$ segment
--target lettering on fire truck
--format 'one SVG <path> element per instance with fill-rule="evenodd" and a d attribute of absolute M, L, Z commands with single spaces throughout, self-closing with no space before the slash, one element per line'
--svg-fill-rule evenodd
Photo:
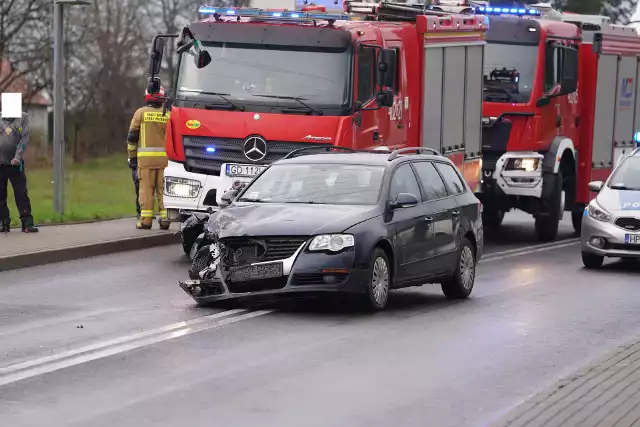
<path fill-rule="evenodd" d="M 389 108 L 389 112 L 388 112 L 390 120 L 393 121 L 397 121 L 402 119 L 403 103 L 401 98 L 397 97 L 394 100 L 393 106 Z"/>

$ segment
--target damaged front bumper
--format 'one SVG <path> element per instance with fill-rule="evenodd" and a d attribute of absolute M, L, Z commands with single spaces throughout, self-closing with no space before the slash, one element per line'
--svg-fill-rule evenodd
<path fill-rule="evenodd" d="M 199 304 L 204 304 L 233 298 L 254 297 L 269 295 L 336 292 L 341 293 L 361 293 L 365 291 L 369 271 L 365 268 L 354 268 L 354 251 L 346 251 L 336 254 L 303 252 L 306 242 L 291 257 L 282 260 L 249 264 L 224 275 L 220 270 L 218 262 L 214 260 L 208 268 L 199 274 L 200 278 L 194 277 L 190 280 L 178 281 L 178 285 Z"/>

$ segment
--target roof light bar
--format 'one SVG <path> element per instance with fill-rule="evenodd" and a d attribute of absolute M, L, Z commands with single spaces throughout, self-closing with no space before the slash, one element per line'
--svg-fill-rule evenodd
<path fill-rule="evenodd" d="M 485 7 L 476 7 L 475 12 L 479 14 L 496 15 L 503 15 L 526 16 L 541 16 L 541 12 L 537 10 L 533 9 L 528 9 L 520 7 L 498 7 L 487 6 Z"/>
<path fill-rule="evenodd" d="M 311 20 L 315 19 L 320 20 L 349 20 L 350 16 L 346 14 L 335 14 L 320 12 L 311 12 L 280 10 L 266 10 L 254 8 L 218 7 L 208 6 L 202 5 L 198 11 L 203 18 L 209 15 L 231 16 L 240 17 L 258 17 L 272 19 L 290 19 Z"/>

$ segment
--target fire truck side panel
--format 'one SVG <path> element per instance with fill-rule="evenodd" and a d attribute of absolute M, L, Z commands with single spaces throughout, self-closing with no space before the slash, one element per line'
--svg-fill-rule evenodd
<path fill-rule="evenodd" d="M 636 92 L 636 81 L 638 61 L 636 57 L 626 56 L 620 58 L 618 65 L 617 84 L 617 94 L 613 143 L 613 164 L 617 165 L 622 158 L 634 149 L 634 116 Z"/>
<path fill-rule="evenodd" d="M 463 149 L 463 143 L 464 117 L 461 117 L 460 112 L 464 111 L 464 86 L 466 70 L 466 56 L 465 47 L 452 46 L 444 49 L 444 67 L 443 71 L 444 79 L 444 93 L 442 109 L 443 113 L 442 140 L 441 142 L 444 154 L 452 154 Z"/>
<path fill-rule="evenodd" d="M 439 151 L 442 150 L 442 134 L 443 112 L 441 107 L 442 103 L 443 95 L 444 47 L 432 46 L 425 46 L 424 63 L 422 115 L 422 146 L 435 149 Z"/>
<path fill-rule="evenodd" d="M 593 138 L 592 169 L 603 169 L 610 170 L 612 166 L 612 143 L 614 127 L 616 104 L 616 87 L 618 68 L 618 57 L 611 55 L 601 55 L 598 61 L 594 127 Z"/>

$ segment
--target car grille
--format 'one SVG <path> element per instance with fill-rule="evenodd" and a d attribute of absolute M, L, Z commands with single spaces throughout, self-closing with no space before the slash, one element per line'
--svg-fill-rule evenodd
<path fill-rule="evenodd" d="M 221 166 L 223 163 L 268 164 L 272 163 L 280 159 L 290 152 L 300 148 L 319 146 L 326 146 L 329 144 L 271 141 L 267 141 L 268 151 L 266 157 L 262 161 L 254 162 L 247 159 L 243 152 L 245 139 L 241 139 L 210 137 L 200 137 L 186 136 L 182 138 L 185 155 L 185 169 L 189 172 L 206 174 L 219 176 L 221 172 Z M 210 153 L 206 151 L 206 147 L 215 147 L 215 153 Z"/>
<path fill-rule="evenodd" d="M 287 275 L 282 277 L 263 279 L 240 282 L 227 283 L 228 290 L 232 293 L 247 293 L 280 289 L 285 287 L 287 282 Z"/>
<path fill-rule="evenodd" d="M 605 245 L 605 249 L 612 250 L 619 250 L 636 252 L 640 252 L 640 244 L 626 244 L 612 243 L 608 243 Z"/>
<path fill-rule="evenodd" d="M 640 230 L 640 219 L 628 217 L 623 217 L 616 219 L 615 224 L 615 225 L 626 230 L 632 231 L 636 231 Z"/>
<path fill-rule="evenodd" d="M 242 238 L 235 238 L 221 239 L 220 242 L 228 248 L 226 263 L 231 266 L 236 266 L 247 265 L 256 262 L 266 262 L 290 258 L 309 237 L 295 237 Z"/>

